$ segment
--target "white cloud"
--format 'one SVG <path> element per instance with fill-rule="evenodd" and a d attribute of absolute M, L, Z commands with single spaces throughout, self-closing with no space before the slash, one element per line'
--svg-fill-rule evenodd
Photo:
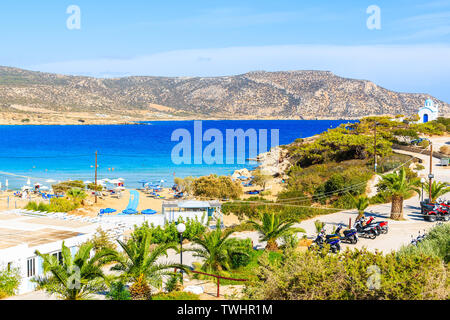
<path fill-rule="evenodd" d="M 214 76 L 239 74 L 254 70 L 278 71 L 283 70 L 329 70 L 340 76 L 370 80 L 389 89 L 400 91 L 415 92 L 422 92 L 444 96 L 449 86 L 450 62 L 450 45 L 439 45 L 368 46 L 293 45 L 273 46 L 238 47 L 171 51 L 125 59 L 100 59 L 69 61 L 50 63 L 31 66 L 29 69 L 57 73 L 106 77 L 110 75 L 193 76 Z"/>

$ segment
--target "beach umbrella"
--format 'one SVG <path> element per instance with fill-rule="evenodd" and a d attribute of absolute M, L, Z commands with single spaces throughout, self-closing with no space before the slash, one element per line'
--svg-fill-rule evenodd
<path fill-rule="evenodd" d="M 131 209 L 127 209 L 121 212 L 128 215 L 130 215 L 137 214 L 138 212 L 138 211 Z"/>
<path fill-rule="evenodd" d="M 145 185 L 149 182 L 145 180 L 141 180 L 137 182 L 143 185 L 142 186 L 144 189 Z"/>
<path fill-rule="evenodd" d="M 115 213 L 117 210 L 110 208 L 105 208 L 103 212 L 108 214 L 113 213 Z"/>
<path fill-rule="evenodd" d="M 149 215 L 156 214 L 157 212 L 156 210 L 148 209 L 144 210 L 140 212 L 145 215 Z"/>

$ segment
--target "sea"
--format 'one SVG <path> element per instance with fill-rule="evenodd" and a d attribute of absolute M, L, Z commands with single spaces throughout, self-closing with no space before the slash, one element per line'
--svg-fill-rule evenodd
<path fill-rule="evenodd" d="M 98 179 L 124 179 L 126 187 L 134 188 L 142 187 L 141 180 L 156 183 L 162 182 L 163 186 L 172 186 L 174 177 L 199 176 L 211 174 L 224 175 L 231 175 L 235 170 L 244 168 L 253 169 L 258 165 L 251 157 L 249 138 L 245 140 L 245 159 L 238 161 L 237 140 L 235 142 L 235 152 L 227 153 L 227 130 L 243 130 L 240 132 L 256 132 L 258 141 L 266 140 L 262 144 L 258 142 L 257 153 L 267 152 L 271 146 L 288 144 L 299 138 L 303 138 L 315 135 L 344 123 L 355 122 L 347 120 L 205 120 L 203 121 L 152 121 L 129 125 L 43 125 L 39 126 L 25 125 L 0 126 L 0 184 L 4 191 L 6 182 L 10 190 L 19 189 L 28 183 L 32 185 L 38 183 L 49 186 L 58 181 L 73 180 L 94 181 L 96 152 L 97 152 Z M 220 140 L 221 133 L 223 149 L 217 148 L 211 154 L 217 159 L 213 162 L 202 159 L 202 153 L 213 141 Z M 175 154 L 183 155 L 184 162 L 177 161 L 174 157 L 174 150 L 179 150 Z M 215 133 L 214 138 L 206 139 L 208 131 Z M 194 159 L 194 155 L 200 153 L 200 159 Z M 181 152 L 181 142 L 184 147 Z"/>

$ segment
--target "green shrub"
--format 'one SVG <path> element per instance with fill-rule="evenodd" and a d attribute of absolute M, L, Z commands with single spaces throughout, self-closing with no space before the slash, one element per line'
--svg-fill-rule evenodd
<path fill-rule="evenodd" d="M 80 205 L 79 203 L 65 198 L 52 198 L 50 201 L 50 205 L 42 202 L 38 203 L 33 201 L 29 202 L 25 207 L 25 209 L 29 210 L 47 212 L 69 212 L 77 209 Z"/>
<path fill-rule="evenodd" d="M 448 131 L 448 117 L 447 119 L 443 118 L 440 118 L 440 119 L 432 121 L 426 122 L 428 123 L 414 124 L 410 127 L 420 133 L 431 135 L 441 135 Z"/>
<path fill-rule="evenodd" d="M 431 143 L 427 140 L 424 140 L 422 141 L 417 145 L 424 149 L 428 148 L 430 144 Z"/>
<path fill-rule="evenodd" d="M 368 159 L 372 157 L 374 152 L 373 138 L 372 134 L 364 134 L 364 131 L 357 132 L 349 130 L 341 126 L 323 133 L 313 142 L 309 143 L 293 144 L 288 148 L 289 154 L 295 159 L 297 166 L 306 167 L 317 164 L 333 161 L 339 162 L 347 160 L 358 159 Z M 381 131 L 377 143 L 377 152 L 380 156 L 384 156 L 390 153 L 391 142 L 384 138 Z M 389 133 L 390 137 L 393 134 Z"/>
<path fill-rule="evenodd" d="M 38 211 L 38 205 L 39 207 L 38 203 L 34 201 L 29 201 L 31 202 L 26 203 L 28 204 L 23 208 L 27 210 Z M 47 211 L 46 209 L 45 211 Z"/>
<path fill-rule="evenodd" d="M 200 296 L 189 292 L 185 292 L 175 291 L 174 292 L 166 293 L 160 293 L 156 294 L 151 297 L 151 300 L 200 300 Z"/>
<path fill-rule="evenodd" d="M 320 233 L 323 228 L 324 228 L 325 224 L 325 223 L 319 220 L 315 220 L 314 223 L 316 231 L 316 233 Z"/>
<path fill-rule="evenodd" d="M 262 255 L 259 261 L 260 265 L 256 271 L 257 279 L 248 284 L 244 293 L 246 298 L 261 300 L 327 300 L 331 299 L 342 300 L 356 300 L 379 299 L 398 300 L 447 299 L 449 295 L 449 285 L 447 281 L 447 270 L 443 262 L 438 258 L 422 255 L 411 254 L 399 256 L 395 253 L 384 255 L 378 252 L 374 253 L 364 250 L 349 250 L 337 255 L 329 255 L 326 249 L 322 251 L 308 250 L 304 252 L 288 251 L 282 259 L 276 263 L 270 262 L 266 254 Z"/>
<path fill-rule="evenodd" d="M 420 242 L 417 246 L 408 245 L 401 248 L 398 253 L 399 256 L 407 256 L 416 254 L 419 255 L 425 255 L 437 257 L 441 259 L 446 263 L 450 263 L 450 224 L 444 224 L 435 227 L 431 230 L 429 232 L 424 240 Z"/>
<path fill-rule="evenodd" d="M 390 195 L 386 192 L 379 192 L 373 197 L 369 198 L 369 203 L 372 204 L 382 204 L 387 203 L 391 201 Z"/>
<path fill-rule="evenodd" d="M 112 300 L 131 300 L 131 295 L 129 291 L 125 285 L 122 282 L 118 281 L 120 282 L 115 282 L 111 284 L 111 286 L 110 291 L 106 294 L 107 299 Z"/>
<path fill-rule="evenodd" d="M 399 153 L 394 153 L 394 154 L 378 159 L 377 164 L 377 173 L 385 173 L 399 167 L 400 166 L 407 162 L 411 160 L 412 157 L 408 155 L 398 154 Z"/>
<path fill-rule="evenodd" d="M 423 170 L 426 168 L 424 166 L 420 164 L 416 164 L 416 165 L 414 169 L 414 170 L 419 171 Z"/>
<path fill-rule="evenodd" d="M 355 208 L 354 197 L 349 193 L 347 193 L 335 200 L 332 204 L 333 207 L 341 209 L 350 209 Z"/>
<path fill-rule="evenodd" d="M 226 215 L 233 214 L 237 216 L 241 220 L 254 219 L 258 219 L 261 212 L 266 212 L 270 213 L 274 212 L 284 218 L 295 219 L 293 220 L 299 221 L 320 215 L 333 213 L 334 211 L 327 209 L 314 208 L 308 207 L 304 204 L 301 205 L 307 207 L 300 207 L 290 206 L 294 202 L 288 202 L 289 206 L 270 205 L 271 201 L 266 204 L 239 202 L 227 202 L 222 205 L 222 213 Z M 245 224 L 242 228 L 247 230 Z M 337 208 L 335 212 L 339 211 Z"/>
<path fill-rule="evenodd" d="M 0 270 L 0 299 L 6 298 L 6 297 L 15 295 L 20 284 L 21 280 L 20 273 L 19 269 L 15 268 L 10 269 L 7 268 L 3 270 Z"/>
<path fill-rule="evenodd" d="M 337 163 L 332 162 L 310 166 L 302 170 L 290 170 L 286 188 L 278 196 L 278 200 L 298 198 L 298 201 L 290 201 L 288 203 L 303 206 L 308 206 L 313 202 L 317 202 L 324 205 L 336 200 L 341 197 L 349 193 L 356 196 L 364 193 L 368 181 L 373 175 L 372 168 L 368 166 L 368 160 L 350 160 Z M 346 203 L 348 199 L 343 199 L 341 203 Z"/>
<path fill-rule="evenodd" d="M 95 191 L 101 191 L 103 190 L 103 186 L 98 184 L 99 185 L 95 185 L 95 183 L 90 183 L 92 184 L 88 184 L 87 188 L 90 190 Z"/>
<path fill-rule="evenodd" d="M 151 243 L 154 244 L 177 242 L 181 241 L 180 240 L 180 236 L 178 232 L 176 227 L 177 223 L 173 222 L 172 223 L 168 223 L 162 227 L 160 226 L 149 225 L 147 221 L 140 226 L 135 226 L 132 236 L 133 239 L 140 239 L 146 232 L 150 232 L 151 236 Z M 192 239 L 201 235 L 206 231 L 206 226 L 196 219 L 188 219 L 184 222 L 186 226 L 186 230 L 183 234 L 183 239 L 192 240 Z M 182 221 L 181 217 L 178 222 Z"/>
<path fill-rule="evenodd" d="M 200 222 L 196 219 L 187 219 L 186 223 L 185 221 L 186 229 L 184 233 L 183 232 L 183 237 L 189 240 L 191 240 L 203 234 L 206 230 L 206 226 Z M 202 219 L 203 221 L 203 216 Z"/>
<path fill-rule="evenodd" d="M 85 185 L 83 181 L 79 180 L 81 181 L 76 180 L 78 181 L 66 181 L 53 185 L 52 188 L 55 193 L 64 193 L 73 188 L 77 188 L 84 189 Z"/>
<path fill-rule="evenodd" d="M 250 238 L 242 239 L 233 238 L 229 241 L 234 243 L 233 246 L 235 246 L 240 249 L 238 250 L 237 250 L 231 254 L 231 267 L 234 269 L 247 266 L 250 263 L 251 259 L 251 254 L 253 250 L 252 242 Z"/>
<path fill-rule="evenodd" d="M 232 181 L 230 177 L 225 176 L 209 175 L 197 179 L 192 183 L 193 194 L 198 197 L 212 199 L 238 199 L 243 193 L 243 189 L 241 183 L 237 181 Z"/>
<path fill-rule="evenodd" d="M 65 198 L 53 198 L 50 200 L 50 204 L 48 208 L 50 213 L 51 212 L 69 212 L 74 210 L 78 208 L 79 204 Z"/>
<path fill-rule="evenodd" d="M 88 242 L 93 244 L 93 250 L 95 251 L 99 251 L 103 249 L 105 249 L 116 250 L 117 248 L 115 241 L 111 240 L 111 239 L 108 235 L 108 233 L 101 228 L 99 227 L 96 231 L 96 233 L 86 242 Z"/>
<path fill-rule="evenodd" d="M 177 273 L 175 274 L 171 274 L 165 285 L 165 290 L 169 293 L 174 291 L 178 291 L 183 281 L 183 277 L 181 273 Z"/>

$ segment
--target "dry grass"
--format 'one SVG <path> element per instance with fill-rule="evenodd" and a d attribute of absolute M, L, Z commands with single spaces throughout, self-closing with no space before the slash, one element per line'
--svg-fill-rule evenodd
<path fill-rule="evenodd" d="M 450 146 L 446 145 L 442 146 L 440 149 L 440 153 L 447 155 L 450 155 Z"/>

